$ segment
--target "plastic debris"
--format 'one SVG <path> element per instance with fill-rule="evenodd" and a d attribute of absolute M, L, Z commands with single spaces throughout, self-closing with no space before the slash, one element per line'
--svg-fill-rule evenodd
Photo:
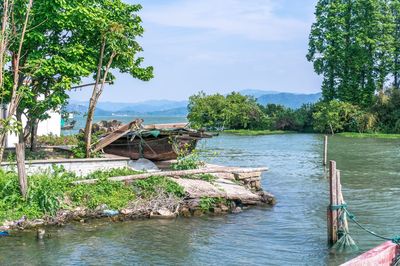
<path fill-rule="evenodd" d="M 6 231 L 0 231 L 0 237 L 5 237 L 10 236 L 8 232 Z"/>
<path fill-rule="evenodd" d="M 115 210 L 104 210 L 103 213 L 104 214 L 108 216 L 115 216 L 119 214 L 119 211 Z"/>
<path fill-rule="evenodd" d="M 152 172 L 160 171 L 158 167 L 150 160 L 143 158 L 141 158 L 137 160 L 136 161 L 132 160 L 129 161 L 128 164 L 129 167 L 135 170 L 141 171 L 145 171 Z"/>

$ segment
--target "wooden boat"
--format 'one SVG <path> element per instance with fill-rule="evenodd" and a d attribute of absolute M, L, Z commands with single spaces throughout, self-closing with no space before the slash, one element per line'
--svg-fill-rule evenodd
<path fill-rule="evenodd" d="M 342 266 L 386 266 L 395 265 L 398 259 L 399 259 L 400 249 L 398 245 L 390 241 L 388 241 L 370 250 L 351 260 L 341 265 Z"/>
<path fill-rule="evenodd" d="M 203 138 L 211 138 L 210 134 L 194 130 L 188 128 L 186 123 L 172 124 L 166 124 L 142 125 L 143 120 L 138 119 L 128 124 L 122 126 L 101 138 L 100 142 L 93 147 L 94 152 L 102 150 L 106 153 L 127 157 L 135 160 L 142 157 L 150 160 L 157 161 L 169 160 L 176 159 L 180 152 L 184 152 L 188 153 L 192 152 L 195 148 L 199 140 Z"/>

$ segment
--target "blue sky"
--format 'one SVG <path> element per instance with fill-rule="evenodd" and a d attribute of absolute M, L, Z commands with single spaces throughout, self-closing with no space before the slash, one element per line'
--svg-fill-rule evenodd
<path fill-rule="evenodd" d="M 311 64 L 306 59 L 309 30 L 314 18 L 314 8 L 317 0 L 167 0 L 125 0 L 130 3 L 139 3 L 144 7 L 139 15 L 142 17 L 145 30 L 144 36 L 139 41 L 144 49 L 145 64 L 154 66 L 155 78 L 148 82 L 137 81 L 127 75 L 117 74 L 117 80 L 114 85 L 105 88 L 101 101 L 122 102 L 137 102 L 154 99 L 184 100 L 201 89 L 207 93 L 226 93 L 234 90 L 249 89 L 256 89 L 303 93 L 311 93 L 320 91 L 321 79 L 314 72 Z M 73 100 L 88 100 L 91 93 L 91 87 L 70 94 Z"/>

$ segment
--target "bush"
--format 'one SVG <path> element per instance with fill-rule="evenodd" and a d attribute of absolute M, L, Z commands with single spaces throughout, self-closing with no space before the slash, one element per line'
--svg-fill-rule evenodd
<path fill-rule="evenodd" d="M 39 145 L 52 146 L 71 145 L 77 145 L 78 143 L 78 139 L 77 135 L 57 136 L 50 134 L 51 135 L 42 136 L 38 136 L 38 137 L 37 141 Z"/>
<path fill-rule="evenodd" d="M 54 167 L 52 172 L 49 171 L 38 174 L 32 175 L 28 177 L 28 190 L 26 199 L 22 198 L 20 193 L 17 173 L 0 169 L 0 222 L 6 220 L 15 220 L 20 219 L 24 214 L 29 218 L 39 218 L 45 215 L 54 216 L 59 209 L 81 206 L 93 209 L 100 205 L 105 204 L 110 208 L 117 209 L 127 206 L 128 202 L 135 199 L 134 186 L 127 186 L 121 182 L 113 182 L 108 180 L 109 177 L 139 173 L 127 168 L 99 171 L 83 178 L 99 178 L 99 182 L 95 184 L 91 184 L 71 185 L 72 182 L 79 178 L 74 174 L 66 171 L 61 167 Z"/>
<path fill-rule="evenodd" d="M 168 193 L 172 194 L 180 198 L 185 195 L 184 189 L 178 184 L 170 179 L 166 177 L 160 176 L 153 176 L 148 178 L 140 180 L 134 181 L 133 185 L 136 189 L 138 194 L 139 194 L 145 198 L 148 198 L 154 195 L 158 191 L 164 191 Z"/>
<path fill-rule="evenodd" d="M 361 132 L 370 131 L 374 129 L 375 123 L 375 119 L 373 115 L 364 111 L 360 108 L 349 103 L 345 102 L 341 102 L 336 100 L 333 100 L 329 102 L 321 102 L 316 104 L 314 114 L 313 112 L 314 125 L 314 129 L 319 132 L 324 133 L 335 133 L 344 131 L 355 132 Z"/>

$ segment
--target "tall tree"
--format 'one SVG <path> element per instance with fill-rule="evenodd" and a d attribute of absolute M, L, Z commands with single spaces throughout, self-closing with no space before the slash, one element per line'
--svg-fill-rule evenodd
<path fill-rule="evenodd" d="M 394 0 L 390 1 L 390 7 L 392 15 L 393 21 L 393 55 L 393 66 L 392 70 L 393 82 L 393 87 L 397 89 L 400 89 L 400 1 L 398 0 Z"/>
<path fill-rule="evenodd" d="M 89 105 L 85 130 L 85 136 L 86 156 L 90 157 L 92 126 L 96 105 L 104 89 L 106 82 L 114 79 L 110 69 L 118 70 L 121 72 L 130 74 L 132 77 L 147 81 L 153 77 L 153 67 L 140 67 L 143 61 L 143 57 L 137 57 L 137 54 L 143 50 L 136 40 L 138 37 L 142 36 L 144 30 L 141 24 L 141 18 L 136 14 L 142 7 L 139 5 L 133 5 L 124 3 L 119 0 L 97 1 L 97 5 L 84 15 L 90 14 L 90 19 L 94 22 L 87 39 L 87 44 L 94 48 L 93 57 L 97 58 L 97 67 L 94 71 L 95 83 Z"/>
<path fill-rule="evenodd" d="M 388 0 L 319 0 L 316 7 L 316 21 L 312 26 L 309 43 L 309 51 L 306 58 L 314 63 L 315 72 L 324 77 L 322 88 L 324 100 L 329 101 L 335 99 L 350 102 L 357 105 L 366 106 L 371 104 L 376 89 L 382 89 L 386 82 L 392 66 L 393 42 L 393 22 Z"/>

